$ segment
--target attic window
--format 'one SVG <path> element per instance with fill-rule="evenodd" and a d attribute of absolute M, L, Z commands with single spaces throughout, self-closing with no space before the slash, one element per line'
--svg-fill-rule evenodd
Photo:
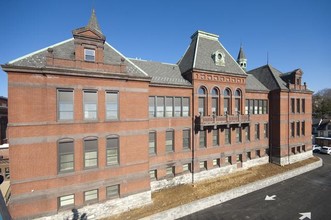
<path fill-rule="evenodd" d="M 87 61 L 94 62 L 95 60 L 95 50 L 93 49 L 84 49 L 84 57 L 85 61 Z"/>
<path fill-rule="evenodd" d="M 224 53 L 221 52 L 221 51 L 217 51 L 213 53 L 212 56 L 213 59 L 215 64 L 219 66 L 225 66 L 225 57 Z"/>

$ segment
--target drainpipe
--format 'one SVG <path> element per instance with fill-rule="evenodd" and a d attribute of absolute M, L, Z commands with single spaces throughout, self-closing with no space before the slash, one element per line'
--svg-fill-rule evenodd
<path fill-rule="evenodd" d="M 192 155 L 191 171 L 192 177 L 192 184 L 194 187 L 194 171 L 195 171 L 194 167 L 195 149 L 195 141 L 196 137 L 195 133 L 196 127 L 196 122 L 195 124 L 196 116 L 194 115 L 195 99 L 195 89 L 193 85 L 192 96 L 192 129 L 192 147 L 191 145 Z M 192 74 L 192 79 L 193 77 L 193 72 Z M 200 116 L 200 121 L 201 119 L 201 114 Z"/>
<path fill-rule="evenodd" d="M 291 136 L 290 131 L 290 94 L 289 96 L 290 92 L 290 82 L 289 79 L 287 84 L 288 90 L 288 164 L 290 164 L 290 143 L 289 145 L 290 139 L 290 134 Z"/>

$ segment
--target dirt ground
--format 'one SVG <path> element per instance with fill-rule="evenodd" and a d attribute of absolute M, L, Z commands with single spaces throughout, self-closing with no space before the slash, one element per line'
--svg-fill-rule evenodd
<path fill-rule="evenodd" d="M 104 220 L 138 219 L 181 205 L 222 192 L 259 180 L 285 172 L 311 163 L 318 161 L 318 158 L 315 157 L 285 166 L 280 166 L 273 164 L 267 164 L 251 168 L 246 170 L 233 173 L 228 175 L 199 182 L 194 185 L 190 184 L 181 185 L 170 188 L 163 189 L 152 193 L 152 197 L 153 203 L 149 205 L 126 212 L 122 213 L 122 214 L 106 218 Z"/>

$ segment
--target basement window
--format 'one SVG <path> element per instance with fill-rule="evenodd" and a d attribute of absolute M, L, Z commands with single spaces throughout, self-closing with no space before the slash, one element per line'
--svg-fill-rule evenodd
<path fill-rule="evenodd" d="M 87 61 L 94 62 L 95 60 L 95 50 L 93 49 L 84 49 L 84 60 Z"/>

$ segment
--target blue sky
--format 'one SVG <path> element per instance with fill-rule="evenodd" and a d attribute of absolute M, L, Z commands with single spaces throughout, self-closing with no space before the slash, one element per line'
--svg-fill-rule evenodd
<path fill-rule="evenodd" d="M 219 40 L 235 59 L 242 42 L 248 62 L 248 70 L 267 64 L 267 52 L 269 56 L 269 64 L 283 72 L 287 72 L 300 67 L 304 72 L 303 79 L 311 90 L 317 91 L 326 88 L 331 88 L 331 59 L 330 55 L 331 49 L 330 41 L 331 37 L 331 0 L 238 0 L 234 1 L 216 0 L 148 0 L 131 1 L 105 0 L 58 0 L 54 1 L 38 0 L 0 0 L 0 17 L 1 23 L 0 46 L 0 64 L 4 64 L 14 59 L 72 37 L 72 30 L 84 26 L 88 23 L 92 8 L 95 8 L 97 17 L 103 33 L 111 45 L 128 57 L 172 63 L 176 63 L 181 57 L 189 45 L 191 36 L 197 29 L 220 35 Z M 7 96 L 7 74 L 0 69 L 0 96 Z"/>

